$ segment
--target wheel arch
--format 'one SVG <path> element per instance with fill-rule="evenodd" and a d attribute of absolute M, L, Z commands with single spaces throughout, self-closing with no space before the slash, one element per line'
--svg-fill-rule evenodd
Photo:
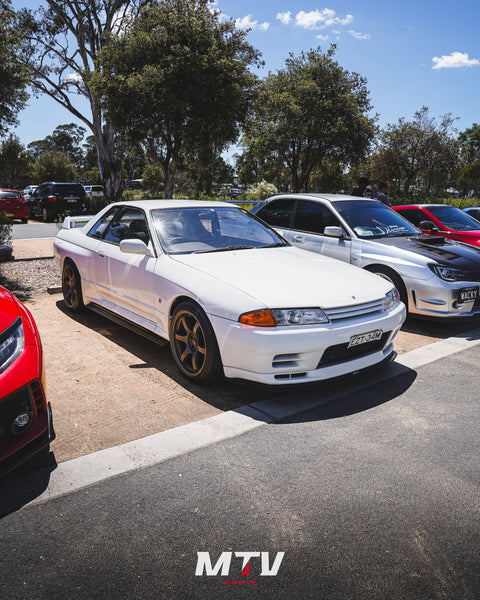
<path fill-rule="evenodd" d="M 362 268 L 367 271 L 374 273 L 374 274 L 381 273 L 389 277 L 397 289 L 399 293 L 401 301 L 405 304 L 408 311 L 409 294 L 406 286 L 401 275 L 393 268 L 389 266 L 379 263 L 372 263 Z"/>

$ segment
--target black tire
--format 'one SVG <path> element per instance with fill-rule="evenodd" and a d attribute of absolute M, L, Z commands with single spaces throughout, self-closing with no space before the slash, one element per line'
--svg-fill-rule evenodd
<path fill-rule="evenodd" d="M 408 311 L 408 296 L 406 288 L 404 283 L 402 279 L 396 272 L 389 268 L 382 265 L 373 265 L 366 267 L 366 271 L 367 270 L 385 279 L 393 284 L 399 293 L 400 299 L 405 305 Z"/>
<path fill-rule="evenodd" d="M 193 302 L 185 301 L 178 305 L 173 312 L 170 325 L 170 343 L 173 356 L 179 370 L 186 378 L 197 383 L 204 383 L 218 380 L 224 375 L 215 334 L 207 317 L 201 308 Z"/>
<path fill-rule="evenodd" d="M 62 273 L 62 290 L 64 301 L 69 310 L 76 312 L 81 312 L 84 308 L 83 298 L 81 286 L 81 278 L 75 265 L 70 260 L 66 260 L 64 263 Z"/>

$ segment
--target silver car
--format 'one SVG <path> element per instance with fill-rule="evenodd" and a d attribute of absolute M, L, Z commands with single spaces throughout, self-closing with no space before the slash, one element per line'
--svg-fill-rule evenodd
<path fill-rule="evenodd" d="M 345 261 L 377 274 L 393 283 L 410 313 L 432 317 L 469 317 L 480 314 L 480 250 L 471 246 L 437 237 L 423 235 L 419 230 L 393 210 L 375 200 L 332 194 L 286 194 L 272 197 L 255 206 L 251 211 L 272 226 L 291 243 L 299 247 Z"/>

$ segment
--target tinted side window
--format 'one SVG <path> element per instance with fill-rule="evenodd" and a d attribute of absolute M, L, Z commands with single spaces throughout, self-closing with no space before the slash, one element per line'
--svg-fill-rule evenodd
<path fill-rule="evenodd" d="M 323 234 L 326 226 L 341 226 L 338 220 L 328 207 L 320 203 L 302 200 L 298 201 L 294 221 L 293 229 L 308 232 Z"/>
<path fill-rule="evenodd" d="M 273 226 L 288 228 L 290 227 L 291 219 L 295 203 L 294 199 L 282 198 L 268 203 L 265 207 L 258 211 L 257 216 L 262 219 L 270 225 Z"/>
<path fill-rule="evenodd" d="M 88 236 L 100 239 L 102 238 L 104 233 L 115 215 L 119 210 L 117 206 L 106 213 L 102 218 L 97 221 L 87 234 Z"/>
<path fill-rule="evenodd" d="M 141 239 L 147 244 L 149 237 L 145 216 L 143 212 L 137 209 L 127 208 L 119 214 L 116 214 L 109 224 L 103 237 L 104 241 L 118 244 L 125 239 Z"/>
<path fill-rule="evenodd" d="M 399 211 L 398 210 L 399 214 L 418 227 L 420 227 L 420 224 L 422 221 L 429 220 L 429 217 L 422 212 L 421 210 L 417 209 L 407 209 Z"/>

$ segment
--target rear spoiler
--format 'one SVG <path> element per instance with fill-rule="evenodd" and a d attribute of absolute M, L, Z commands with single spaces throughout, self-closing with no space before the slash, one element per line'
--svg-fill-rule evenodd
<path fill-rule="evenodd" d="M 93 217 L 93 215 L 86 215 L 84 216 L 66 216 L 62 224 L 62 229 L 67 229 L 80 228 L 86 225 Z"/>

